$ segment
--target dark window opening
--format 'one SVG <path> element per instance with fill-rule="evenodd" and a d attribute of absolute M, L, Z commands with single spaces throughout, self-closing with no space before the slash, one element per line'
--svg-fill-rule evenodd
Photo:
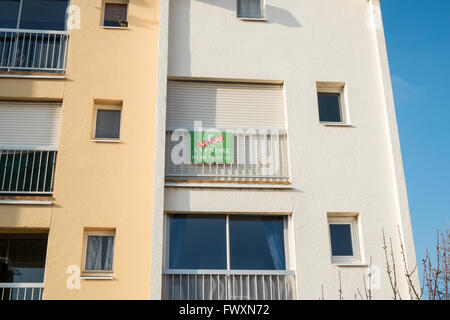
<path fill-rule="evenodd" d="M 121 110 L 101 110 L 97 110 L 96 125 L 95 138 L 104 139 L 119 139 L 120 135 L 120 128 Z"/>
<path fill-rule="evenodd" d="M 128 26 L 127 17 L 128 4 L 105 3 L 104 17 L 103 26 L 116 27 L 126 27 Z"/>
<path fill-rule="evenodd" d="M 341 102 L 341 98 L 339 93 L 318 93 L 319 115 L 321 122 L 334 122 L 338 123 L 343 121 L 342 117 Z"/>
<path fill-rule="evenodd" d="M 330 224 L 330 232 L 332 252 L 332 256 L 353 256 L 353 250 L 351 228 L 351 224 Z"/>

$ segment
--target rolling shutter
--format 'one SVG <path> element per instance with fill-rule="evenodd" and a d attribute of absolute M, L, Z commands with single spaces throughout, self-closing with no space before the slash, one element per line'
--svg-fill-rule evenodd
<path fill-rule="evenodd" d="M 204 82 L 198 81 L 178 81 L 170 80 L 168 84 L 167 109 L 167 129 L 184 128 L 189 129 L 194 127 L 194 121 L 202 121 L 203 128 L 234 129 L 238 128 L 277 129 L 285 129 L 284 102 L 282 84 L 263 84 Z"/>
<path fill-rule="evenodd" d="M 0 149 L 34 149 L 57 150 L 59 141 L 61 116 L 61 103 L 43 103 L 13 102 L 0 102 Z"/>

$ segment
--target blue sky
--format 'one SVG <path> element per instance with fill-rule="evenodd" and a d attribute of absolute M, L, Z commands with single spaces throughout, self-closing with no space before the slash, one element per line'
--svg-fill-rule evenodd
<path fill-rule="evenodd" d="M 420 264 L 427 248 L 433 250 L 436 239 L 435 233 L 437 228 L 444 230 L 446 225 L 450 223 L 450 83 L 450 0 L 381 0 L 381 4 L 395 100 L 398 124 L 415 242 L 417 261 Z"/>

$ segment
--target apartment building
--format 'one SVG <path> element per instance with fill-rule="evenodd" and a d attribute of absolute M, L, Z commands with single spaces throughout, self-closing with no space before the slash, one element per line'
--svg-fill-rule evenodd
<path fill-rule="evenodd" d="M 154 152 L 154 130 L 156 94 L 159 12 L 159 0 L 7 0 L 0 3 L 0 299 L 148 299 L 150 295 L 150 274 Z"/>
<path fill-rule="evenodd" d="M 363 293 L 371 264 L 371 286 L 374 299 L 391 299 L 392 291 L 385 270 L 382 230 L 399 246 L 398 231 L 405 246 L 407 263 L 411 269 L 416 263 L 383 29 L 377 0 L 175 0 L 161 4 L 160 37 L 169 39 L 167 47 L 160 47 L 160 69 L 158 90 L 155 187 L 151 278 L 152 298 L 168 299 L 340 299 L 340 289 L 344 299 L 354 299 L 358 289 Z M 402 296 L 408 296 L 408 283 L 402 278 L 399 285 Z M 396 262 L 402 261 L 399 248 L 395 253 Z"/>
<path fill-rule="evenodd" d="M 408 266 L 413 268 L 416 262 L 384 36 L 378 0 L 1 0 L 0 6 L 0 299 L 208 299 L 340 299 L 353 299 L 358 289 L 362 292 L 370 270 L 373 298 L 389 299 L 393 296 L 384 267 L 382 229 L 397 249 L 402 239 Z M 404 278 L 398 280 L 401 295 L 408 296 L 408 284 Z M 399 250 L 393 253 L 399 265 L 402 257 Z"/>

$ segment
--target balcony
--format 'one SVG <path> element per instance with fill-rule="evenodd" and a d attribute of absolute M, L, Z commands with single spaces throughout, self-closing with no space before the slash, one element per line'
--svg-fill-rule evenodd
<path fill-rule="evenodd" d="M 246 270 L 244 271 L 234 270 L 166 270 L 163 275 L 163 299 L 170 300 L 292 300 L 296 299 L 295 290 L 295 278 L 294 271 L 258 271 Z"/>
<path fill-rule="evenodd" d="M 216 183 L 225 182 L 232 183 L 236 182 L 265 183 L 289 183 L 289 171 L 288 154 L 287 133 L 283 130 L 272 132 L 268 130 L 246 129 L 227 129 L 222 132 L 231 132 L 232 142 L 229 146 L 230 159 L 217 161 L 213 160 L 188 160 L 178 164 L 173 158 L 175 148 L 181 143 L 186 143 L 184 150 L 193 153 L 191 144 L 193 132 L 185 131 L 178 132 L 166 131 L 166 157 L 165 170 L 166 182 L 190 182 L 198 181 Z"/>
<path fill-rule="evenodd" d="M 13 73 L 38 73 L 51 76 L 62 75 L 65 73 L 68 42 L 69 35 L 68 31 L 32 30 L 8 29 L 0 29 L 0 74 L 6 75 Z"/>
<path fill-rule="evenodd" d="M 0 301 L 5 300 L 42 300 L 43 289 L 44 285 L 43 283 L 0 283 Z"/>
<path fill-rule="evenodd" d="M 4 150 L 0 149 L 0 196 L 26 196 L 30 195 L 39 196 L 50 196 L 53 192 L 53 188 L 57 151 L 51 150 Z"/>

